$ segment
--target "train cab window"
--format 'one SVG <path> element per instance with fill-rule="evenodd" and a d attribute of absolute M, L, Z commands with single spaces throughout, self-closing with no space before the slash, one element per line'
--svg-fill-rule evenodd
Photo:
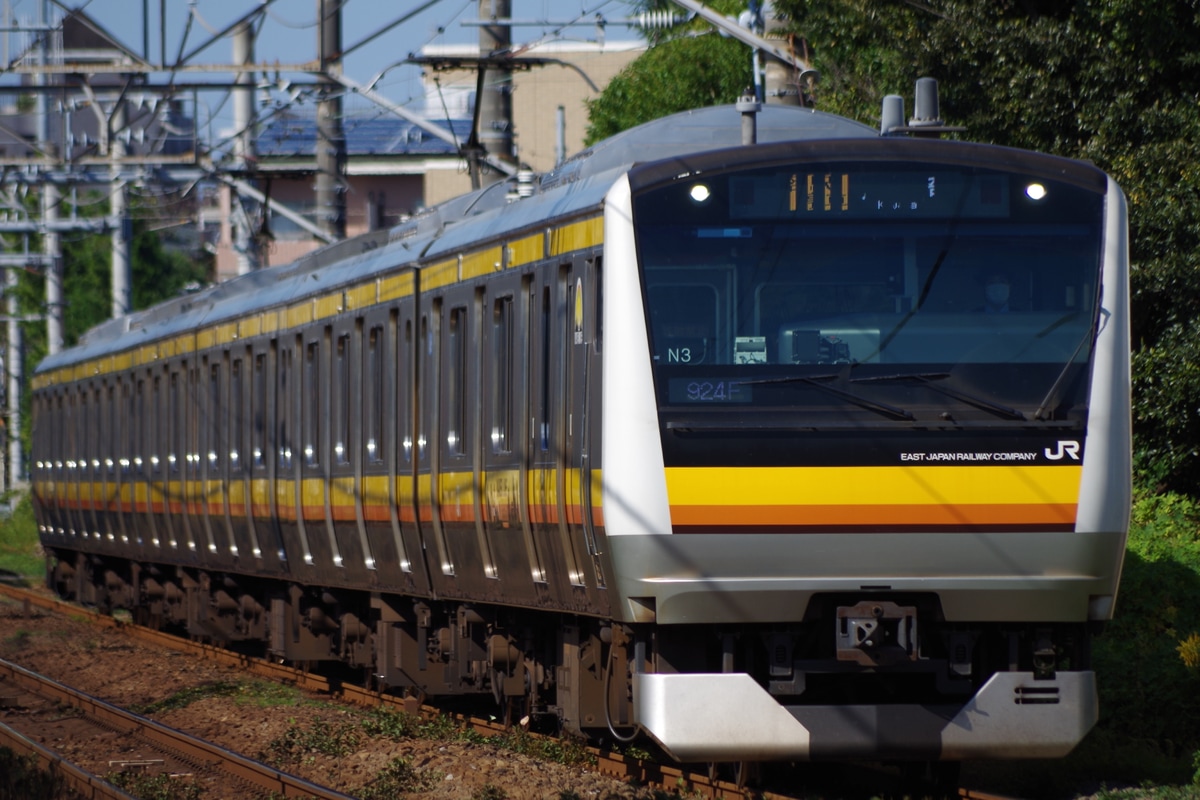
<path fill-rule="evenodd" d="M 651 322 L 655 346 L 654 360 L 662 363 L 705 364 L 716 359 L 718 321 L 720 300 L 716 286 L 709 284 L 678 283 L 652 285 L 649 290 L 652 311 Z"/>

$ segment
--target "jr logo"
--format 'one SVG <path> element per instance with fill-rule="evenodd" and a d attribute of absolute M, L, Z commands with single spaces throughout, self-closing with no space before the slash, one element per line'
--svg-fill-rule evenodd
<path fill-rule="evenodd" d="M 1067 441 L 1059 440 L 1057 443 L 1057 448 L 1053 453 L 1049 447 L 1044 449 L 1045 457 L 1050 460 L 1061 460 L 1066 456 L 1075 461 L 1080 461 L 1079 453 L 1080 445 L 1079 441 Z"/>

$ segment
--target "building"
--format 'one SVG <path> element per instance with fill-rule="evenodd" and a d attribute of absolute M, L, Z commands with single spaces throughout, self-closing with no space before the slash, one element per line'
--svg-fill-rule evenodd
<path fill-rule="evenodd" d="M 345 106 L 343 126 L 346 140 L 346 235 L 350 236 L 397 223 L 428 205 L 433 205 L 469 191 L 472 185 L 466 162 L 454 145 L 383 109 L 358 98 Z M 530 46 L 518 54 L 541 64 L 511 73 L 515 155 L 520 164 L 538 172 L 549 170 L 563 158 L 582 150 L 587 127 L 587 100 L 598 95 L 606 84 L 645 49 L 643 42 L 558 42 Z M 258 188 L 271 198 L 312 219 L 315 211 L 316 119 L 311 106 L 290 110 L 267 121 L 256 138 L 256 169 Z M 427 65 L 425 115 L 431 122 L 451 131 L 458 142 L 465 144 L 469 138 L 477 80 L 473 67 L 463 65 L 479 55 L 476 46 L 427 46 L 421 54 Z M 259 220 L 262 265 L 287 263 L 321 245 L 310 232 L 274 213 L 265 226 Z M 217 247 L 217 271 L 219 280 L 237 274 L 237 259 L 230 220 L 235 211 L 232 192 L 225 191 L 219 213 L 221 233 Z"/>

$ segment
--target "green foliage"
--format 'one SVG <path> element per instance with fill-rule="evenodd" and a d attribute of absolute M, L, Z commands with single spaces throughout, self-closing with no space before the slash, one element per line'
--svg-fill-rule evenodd
<path fill-rule="evenodd" d="M 185 708 L 193 703 L 209 698 L 220 697 L 233 698 L 236 705 L 248 705 L 260 708 L 300 705 L 304 700 L 302 693 L 295 687 L 267 681 L 220 681 L 181 690 L 159 701 L 133 709 L 138 713 L 147 715 Z"/>
<path fill-rule="evenodd" d="M 686 31 L 676 32 L 675 38 L 663 38 L 614 78 L 597 98 L 588 101 L 589 125 L 585 143 L 589 145 L 632 127 L 675 112 L 736 101 L 753 82 L 750 51 L 737 40 L 718 36 L 706 22 L 696 21 Z M 726 3 L 708 3 L 715 10 L 735 15 L 745 4 Z"/>
<path fill-rule="evenodd" d="M 64 345 L 71 346 L 90 328 L 111 317 L 111 237 L 103 234 L 67 236 L 61 241 Z M 142 209 L 135 203 L 129 208 L 135 220 L 130 245 L 132 279 L 131 294 L 133 310 L 141 309 L 177 295 L 188 288 L 205 283 L 211 271 L 211 257 L 202 252 L 187 252 L 167 234 L 151 230 L 140 217 Z M 33 317 L 45 315 L 45 279 L 41 273 L 26 272 L 19 276 L 17 295 L 21 314 Z M 23 367 L 25 375 L 31 375 L 48 352 L 45 323 L 40 320 L 21 323 L 24 346 Z M 87 196 L 73 209 L 65 205 L 60 211 L 63 215 L 74 213 L 85 217 L 106 215 L 109 205 L 103 196 Z M 29 396 L 26 390 L 21 399 L 22 440 L 28 456 L 31 427 Z"/>
<path fill-rule="evenodd" d="M 1126 740 L 1152 742 L 1167 756 L 1183 757 L 1200 748 L 1200 671 L 1186 663 L 1187 641 L 1200 631 L 1200 504 L 1186 496 L 1168 493 L 1140 495 L 1134 506 L 1133 521 L 1115 617 L 1095 645 L 1094 664 L 1100 681 L 1102 722 Z"/>
<path fill-rule="evenodd" d="M 141 800 L 198 800 L 204 793 L 204 788 L 193 780 L 166 774 L 150 775 L 142 773 L 114 772 L 105 776 L 105 780 Z"/>
<path fill-rule="evenodd" d="M 508 796 L 505 790 L 490 783 L 486 783 L 481 787 L 472 792 L 470 796 L 471 800 L 507 800 Z"/>
<path fill-rule="evenodd" d="M 365 714 L 360 726 L 366 735 L 373 738 L 384 738 L 394 741 L 399 741 L 417 736 L 420 728 L 420 719 L 408 713 L 397 711 L 384 707 L 378 707 L 370 710 Z"/>
<path fill-rule="evenodd" d="M 1138 470 L 1148 480 L 1164 488 L 1200 491 L 1200 423 L 1196 408 L 1196 357 L 1200 352 L 1200 282 L 1195 279 L 1200 263 L 1200 173 L 1193 151 L 1200 128 L 1200 18 L 1193 3 L 1177 0 L 1150 4 L 1129 0 L 973 3 L 966 0 L 930 0 L 920 3 L 879 3 L 872 0 L 780 0 L 775 4 L 810 43 L 814 66 L 822 73 L 817 107 L 867 121 L 877 121 L 883 94 L 910 95 L 913 78 L 927 75 L 939 79 L 942 117 L 967 127 L 965 138 L 1090 160 L 1111 174 L 1125 190 L 1130 209 L 1131 284 Z"/>
<path fill-rule="evenodd" d="M 411 792 L 427 792 L 436 787 L 443 777 L 442 773 L 436 770 L 420 770 L 414 767 L 408 759 L 401 757 L 394 759 L 372 779 L 372 781 L 357 792 L 357 796 L 364 800 L 392 800 Z"/>
<path fill-rule="evenodd" d="M 29 630 L 23 629 L 19 629 L 7 637 L 3 641 L 3 651 L 7 654 L 15 653 L 27 647 L 33 635 Z"/>
<path fill-rule="evenodd" d="M 36 759 L 30 756 L 19 756 L 8 748 L 0 748 L 0 800 L 55 800 L 65 796 L 67 791 L 65 783 L 59 775 L 42 771 L 38 767 Z"/>
<path fill-rule="evenodd" d="M 355 751 L 361 741 L 358 726 L 349 720 L 334 724 L 318 717 L 306 729 L 292 723 L 282 736 L 267 744 L 259 756 L 263 762 L 276 766 L 310 762 L 316 754 L 337 758 L 343 757 Z"/>
<path fill-rule="evenodd" d="M 497 747 L 536 758 L 541 760 L 570 766 L 595 764 L 595 758 L 588 750 L 584 742 L 569 737 L 557 738 L 532 735 L 524 729 L 517 727 L 503 735 L 491 738 L 490 742 Z"/>
<path fill-rule="evenodd" d="M 10 573 L 23 578 L 28 582 L 39 581 L 45 573 L 45 562 L 42 554 L 38 536 L 36 521 L 33 514 L 32 502 L 27 494 L 16 500 L 16 504 L 9 515 L 0 519 L 0 573 Z"/>

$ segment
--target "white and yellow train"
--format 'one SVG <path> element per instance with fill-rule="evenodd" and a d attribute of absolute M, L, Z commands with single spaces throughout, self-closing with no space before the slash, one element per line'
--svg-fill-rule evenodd
<path fill-rule="evenodd" d="M 1098 718 L 1088 639 L 1113 612 L 1130 511 L 1130 425 L 1126 205 L 1119 187 L 1093 166 L 1052 156 L 967 143 L 892 136 L 813 110 L 767 106 L 757 119 L 758 143 L 741 146 L 741 119 L 731 106 L 680 114 L 614 136 L 537 180 L 522 199 L 503 183 L 440 206 L 394 229 L 332 246 L 292 265 L 264 270 L 104 325 L 41 365 L 36 377 L 32 482 L 51 583 L 60 594 L 219 642 L 261 642 L 271 655 L 297 662 L 336 661 L 363 670 L 377 686 L 432 695 L 480 693 L 581 734 L 601 738 L 647 734 L 681 762 L 868 758 L 928 761 L 1065 755 Z"/>

